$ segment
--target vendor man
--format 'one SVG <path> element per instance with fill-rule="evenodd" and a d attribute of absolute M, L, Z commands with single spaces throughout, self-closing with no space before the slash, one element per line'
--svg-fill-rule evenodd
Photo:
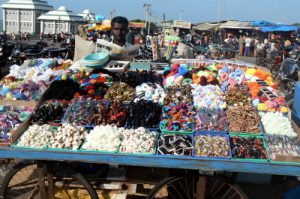
<path fill-rule="evenodd" d="M 128 27 L 129 23 L 127 19 L 127 18 L 120 16 L 116 16 L 118 17 L 114 17 L 111 22 L 111 27 L 112 41 L 113 43 L 122 47 L 130 47 L 133 45 L 126 41 L 126 36 L 129 31 Z"/>

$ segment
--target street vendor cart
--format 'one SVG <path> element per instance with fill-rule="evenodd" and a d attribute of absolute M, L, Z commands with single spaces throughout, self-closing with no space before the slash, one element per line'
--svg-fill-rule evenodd
<path fill-rule="evenodd" d="M 174 157 L 159 156 L 125 155 L 112 154 L 90 153 L 51 151 L 41 150 L 31 150 L 8 148 L 1 148 L 1 158 L 14 158 L 19 159 L 36 160 L 32 162 L 17 164 L 14 169 L 7 175 L 1 188 L 1 193 L 2 197 L 7 198 L 13 197 L 17 198 L 26 193 L 29 198 L 34 198 L 37 194 L 42 198 L 54 198 L 54 185 L 57 181 L 61 181 L 75 187 L 87 190 L 92 198 L 98 198 L 95 189 L 97 185 L 95 181 L 97 176 L 89 176 L 85 177 L 86 174 L 80 174 L 73 167 L 81 162 L 88 163 L 111 164 L 116 165 L 127 170 L 129 176 L 136 172 L 135 179 L 131 180 L 147 183 L 157 177 L 161 177 L 159 182 L 149 194 L 147 198 L 156 198 L 156 195 L 163 189 L 168 187 L 170 192 L 168 198 L 214 198 L 221 194 L 223 198 L 247 198 L 241 190 L 235 185 L 230 183 L 230 179 L 223 179 L 227 176 L 199 175 L 204 171 L 225 172 L 239 172 L 269 174 L 295 176 L 299 175 L 300 169 L 300 163 L 295 163 L 285 164 L 261 162 L 254 163 L 254 162 L 226 160 L 217 160 L 204 158 Z M 154 172 L 159 168 L 163 168 L 164 174 Z M 60 176 L 67 179 L 59 179 Z M 61 172 L 66 176 L 61 176 Z M 15 180 L 19 180 L 18 184 Z"/>
<path fill-rule="evenodd" d="M 25 67 L 15 67 L 10 76 L 5 77 L 1 84 L 1 110 L 2 126 L 1 143 L 0 158 L 18 160 L 8 171 L 3 180 L 0 190 L 0 196 L 5 199 L 30 198 L 63 198 L 56 195 L 70 194 L 75 198 L 87 198 L 98 199 L 107 183 L 121 183 L 120 190 L 130 190 L 126 183 L 142 185 L 139 195 L 147 198 L 218 199 L 247 199 L 246 195 L 233 180 L 236 173 L 243 173 L 300 176 L 300 148 L 297 139 L 297 135 L 288 118 L 288 110 L 283 98 L 277 90 L 270 73 L 258 67 L 250 67 L 222 61 L 177 60 L 170 65 L 131 63 L 124 61 L 108 61 L 108 54 L 93 54 L 75 63 L 65 62 L 58 64 L 56 59 L 36 60 Z M 24 101 L 7 103 L 7 98 L 39 101 L 31 113 L 23 114 L 11 105 L 25 105 Z M 137 71 L 142 66 L 150 70 Z M 6 130 L 17 121 L 18 125 Z"/>

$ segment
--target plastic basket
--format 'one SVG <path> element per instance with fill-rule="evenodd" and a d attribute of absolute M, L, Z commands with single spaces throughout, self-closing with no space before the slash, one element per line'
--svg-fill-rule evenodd
<path fill-rule="evenodd" d="M 266 151 L 268 157 L 265 159 L 248 158 L 234 158 L 232 154 L 232 160 L 235 160 L 249 162 L 258 162 L 256 163 L 264 162 L 268 162 L 270 158 L 270 154 L 268 153 L 268 149 L 266 145 L 265 140 L 263 136 L 253 135 L 245 135 L 235 134 L 231 134 L 229 138 L 233 137 L 237 137 L 246 138 L 253 137 L 262 139 L 263 143 L 263 146 Z M 232 148 L 231 150 L 231 155 L 232 153 Z M 230 145 L 231 147 L 231 142 Z"/>
<path fill-rule="evenodd" d="M 118 153 L 120 154 L 129 155 L 137 155 L 148 156 L 152 156 L 157 154 L 158 142 L 158 138 L 160 134 L 158 131 L 154 130 L 151 130 L 156 132 L 155 141 L 154 152 L 152 153 L 129 153 L 121 152 L 120 150 L 121 146 L 120 144 L 119 151 Z M 152 131 L 149 129 L 148 129 L 148 130 Z"/>
<path fill-rule="evenodd" d="M 193 153 L 193 149 L 191 149 L 191 153 L 188 155 L 183 155 L 167 154 L 159 154 L 158 150 L 159 146 L 160 136 L 157 141 L 157 154 L 160 156 L 169 156 L 184 157 L 191 157 Z M 172 136 L 170 135 L 177 136 L 188 136 L 191 140 L 191 144 L 193 147 L 193 135 L 187 134 L 160 134 L 163 135 L 167 135 Z"/>
<path fill-rule="evenodd" d="M 34 147 L 22 146 L 17 146 L 18 142 L 15 143 L 10 146 L 13 148 L 23 149 L 28 150 L 46 150 L 47 146 L 47 145 L 46 143 L 45 147 L 39 148 Z"/>
<path fill-rule="evenodd" d="M 229 134 L 232 135 L 243 135 L 248 136 L 246 135 L 257 136 L 262 136 L 264 133 L 265 132 L 263 126 L 261 122 L 259 126 L 260 132 L 261 133 L 247 132 L 234 132 L 230 131 Z"/>
<path fill-rule="evenodd" d="M 195 132 L 193 131 L 176 131 L 163 129 L 161 124 L 160 122 L 159 128 L 163 135 L 164 134 L 192 134 Z"/>
<path fill-rule="evenodd" d="M 227 134 L 221 133 L 215 133 L 215 131 L 198 131 L 196 132 L 195 133 L 193 139 L 193 147 L 194 147 L 192 156 L 196 158 L 213 159 L 231 159 L 232 157 L 230 143 L 229 136 Z M 229 147 L 228 154 L 229 154 L 228 157 L 222 157 L 224 156 L 217 157 L 213 156 L 213 157 L 208 156 L 204 156 L 196 155 L 195 142 L 195 137 L 199 135 L 210 136 L 216 136 L 225 137 L 227 141 Z"/>
<path fill-rule="evenodd" d="M 98 150 L 91 150 L 83 149 L 83 147 L 86 143 L 88 141 L 85 141 L 81 146 L 79 150 L 80 152 L 93 153 L 97 153 L 110 154 L 114 154 L 118 153 L 119 149 L 119 147 L 116 147 L 118 148 L 114 151 L 110 151 Z"/>

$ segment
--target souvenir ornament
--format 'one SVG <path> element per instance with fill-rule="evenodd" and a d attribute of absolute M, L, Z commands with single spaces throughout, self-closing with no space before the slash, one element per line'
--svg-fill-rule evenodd
<path fill-rule="evenodd" d="M 155 154 L 156 150 L 155 148 L 157 132 L 151 131 L 146 129 L 142 127 L 141 127 L 137 129 L 126 129 L 122 128 L 120 129 L 121 133 L 121 140 L 122 140 L 120 148 L 120 153 L 126 153 L 147 154 Z"/>
<path fill-rule="evenodd" d="M 54 131 L 54 129 L 49 125 L 45 124 L 40 126 L 35 124 L 30 126 L 29 126 L 28 130 L 25 131 L 20 138 L 17 143 L 16 146 L 21 147 L 43 148 L 46 148 L 50 138 L 51 138 Z"/>
<path fill-rule="evenodd" d="M 215 157 L 229 157 L 230 152 L 229 154 L 230 147 L 227 138 L 223 136 L 203 135 L 197 135 L 194 137 L 194 141 L 195 147 L 194 145 L 195 154 L 196 156 Z"/>
<path fill-rule="evenodd" d="M 97 126 L 92 130 L 90 132 L 86 137 L 86 140 L 82 147 L 83 150 L 100 151 L 113 152 L 117 152 L 121 143 L 121 130 L 118 128 L 114 126 L 106 125 L 104 126 L 100 125 L 102 126 Z"/>
<path fill-rule="evenodd" d="M 165 155 L 184 155 L 191 156 L 193 147 L 192 144 L 192 139 L 190 136 L 180 135 L 161 135 L 158 142 L 158 154 Z"/>

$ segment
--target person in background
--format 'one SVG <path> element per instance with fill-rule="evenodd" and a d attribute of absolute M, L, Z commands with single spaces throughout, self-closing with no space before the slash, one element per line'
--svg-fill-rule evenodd
<path fill-rule="evenodd" d="M 245 37 L 242 35 L 241 35 L 238 41 L 239 45 L 239 48 L 240 56 L 243 56 L 244 54 L 244 49 L 245 41 Z"/>
<path fill-rule="evenodd" d="M 129 29 L 129 31 L 126 35 L 126 42 L 131 43 L 129 44 L 134 45 L 135 41 L 135 37 L 136 35 L 132 29 Z"/>
<path fill-rule="evenodd" d="M 247 35 L 246 39 L 245 40 L 245 49 L 244 56 L 250 56 L 251 51 L 250 53 L 251 41 L 253 40 Z"/>
<path fill-rule="evenodd" d="M 29 31 L 26 35 L 28 43 L 30 40 L 30 35 Z"/>
<path fill-rule="evenodd" d="M 40 41 L 43 41 L 43 32 L 41 32 L 40 35 Z"/>
<path fill-rule="evenodd" d="M 257 57 L 257 45 L 260 43 L 257 37 L 256 37 L 252 40 L 254 40 L 254 48 L 253 46 L 254 50 L 253 55 L 255 57 Z"/>

